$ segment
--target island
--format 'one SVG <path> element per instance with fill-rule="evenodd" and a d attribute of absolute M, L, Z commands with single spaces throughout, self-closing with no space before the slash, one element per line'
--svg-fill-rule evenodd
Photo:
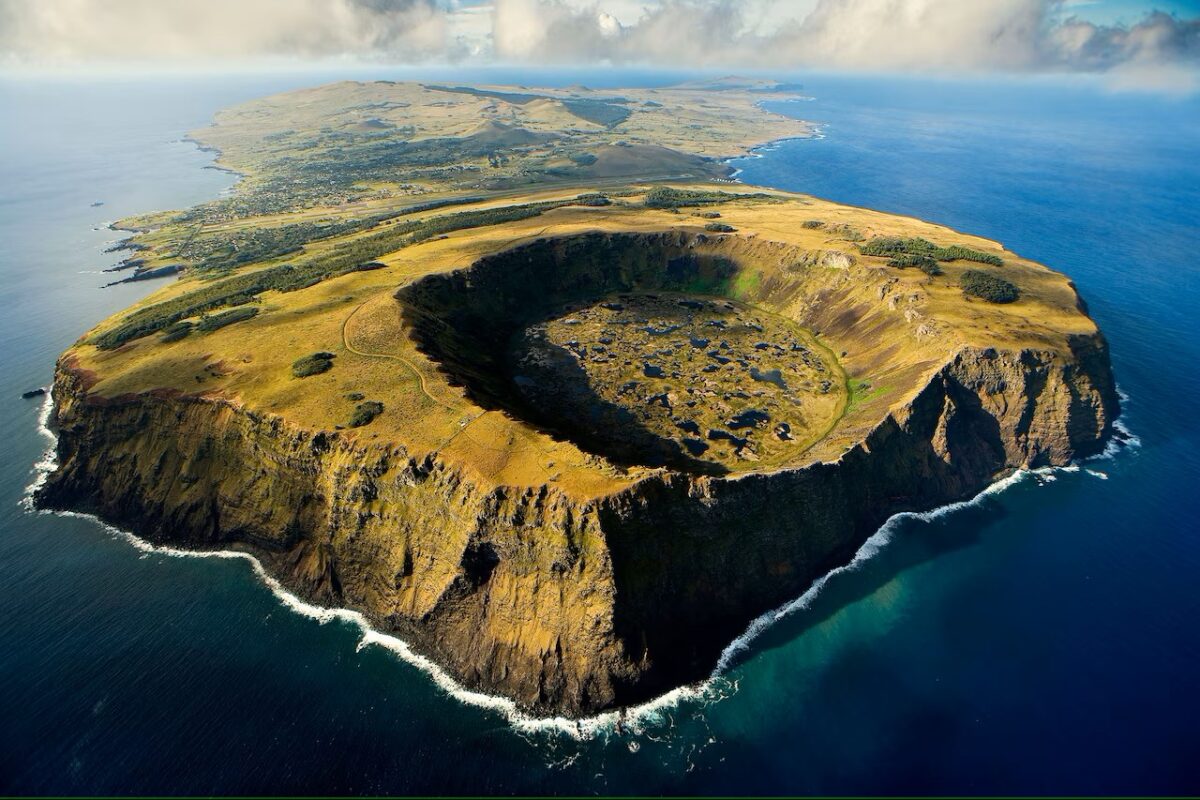
<path fill-rule="evenodd" d="M 763 110 L 760 100 L 790 96 L 795 88 L 761 81 L 723 81 L 613 91 L 348 82 L 264 98 L 225 111 L 192 137 L 242 177 L 234 193 L 194 208 L 124 219 L 137 273 L 177 275 L 134 307 L 98 324 L 59 358 L 52 392 L 58 464 L 36 497 L 41 507 L 89 512 L 158 544 L 251 552 L 289 590 L 315 603 L 355 609 L 474 689 L 507 696 L 530 713 L 576 717 L 637 703 L 710 675 L 723 649 L 751 623 L 847 561 L 890 516 L 969 498 L 1013 470 L 1065 464 L 1104 450 L 1119 409 L 1106 342 L 1069 279 L 987 240 L 924 221 L 731 182 L 727 160 L 775 139 L 810 135 L 810 126 Z"/>

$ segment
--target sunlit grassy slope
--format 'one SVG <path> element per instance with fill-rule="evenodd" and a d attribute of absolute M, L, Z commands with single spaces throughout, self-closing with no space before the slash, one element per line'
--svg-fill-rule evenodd
<path fill-rule="evenodd" d="M 921 378 L 961 347 L 1064 348 L 1066 335 L 1095 331 L 1092 322 L 1077 309 L 1075 292 L 1065 277 L 1009 253 L 996 244 L 924 222 L 782 193 L 740 195 L 711 206 L 659 209 L 645 207 L 643 189 L 628 187 L 610 206 L 556 206 L 528 219 L 453 232 L 381 255 L 378 268 L 341 275 L 292 292 L 263 291 L 250 302 L 260 313 L 241 322 L 166 343 L 160 333 L 136 338 L 115 349 L 103 350 L 88 342 L 138 311 L 203 288 L 214 280 L 198 272 L 164 287 L 134 308 L 101 324 L 66 355 L 91 375 L 93 394 L 109 398 L 154 391 L 216 399 L 279 418 L 292 427 L 392 443 L 414 454 L 434 454 L 498 485 L 535 486 L 551 481 L 580 498 L 612 492 L 645 474 L 647 467 L 620 466 L 552 436 L 502 410 L 487 410 L 468 399 L 411 340 L 397 289 L 428 275 L 467 268 L 485 255 L 539 239 L 602 232 L 635 234 L 676 231 L 703 238 L 704 248 L 729 257 L 737 271 L 717 292 L 771 313 L 806 322 L 845 376 L 845 397 L 832 428 L 818 441 L 773 468 L 837 457 L 921 385 Z M 861 255 L 858 244 L 879 236 L 924 237 L 940 246 L 960 245 L 1003 258 L 1003 266 L 993 268 L 1020 288 L 1020 301 L 1002 306 L 965 298 L 957 282 L 963 270 L 979 265 L 961 261 L 943 262 L 941 276 L 887 266 L 887 258 Z M 570 199 L 591 189 L 576 185 L 471 203 L 454 209 Z M 333 369 L 301 379 L 293 376 L 292 362 L 320 350 L 333 354 Z M 347 427 L 355 407 L 362 401 L 380 401 L 386 410 L 366 426 Z M 734 233 L 707 233 L 714 212 Z M 762 466 L 748 461 L 733 471 L 754 471 Z M 836 307 L 822 308 L 823 298 L 836 298 Z M 309 249 L 336 246 L 322 241 Z"/>

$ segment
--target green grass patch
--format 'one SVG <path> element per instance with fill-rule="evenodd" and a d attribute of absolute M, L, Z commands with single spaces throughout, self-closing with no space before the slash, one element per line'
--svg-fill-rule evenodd
<path fill-rule="evenodd" d="M 849 396 L 846 408 L 846 413 L 850 413 L 869 401 L 883 394 L 886 390 L 886 386 L 873 386 L 870 381 L 863 379 L 850 379 L 848 383 Z"/>
<path fill-rule="evenodd" d="M 731 293 L 735 298 L 742 299 L 751 298 L 757 295 L 761 285 L 762 277 L 761 271 L 753 270 L 743 270 L 737 274 L 732 283 L 731 289 Z"/>

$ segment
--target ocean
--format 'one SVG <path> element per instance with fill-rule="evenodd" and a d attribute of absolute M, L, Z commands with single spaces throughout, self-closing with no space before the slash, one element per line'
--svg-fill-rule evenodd
<path fill-rule="evenodd" d="M 792 75 L 814 99 L 767 104 L 770 109 L 819 123 L 820 138 L 779 142 L 736 164 L 740 180 L 924 218 L 995 239 L 1072 277 L 1110 342 L 1129 441 L 1067 471 L 1019 475 L 971 504 L 890 522 L 849 569 L 839 571 L 730 653 L 728 670 L 702 692 L 665 702 L 625 727 L 514 724 L 502 707 L 463 700 L 345 616 L 296 613 L 244 559 L 196 558 L 149 550 L 88 518 L 31 513 L 21 504 L 48 443 L 38 426 L 43 404 L 20 393 L 49 383 L 56 355 L 94 324 L 153 288 L 139 284 L 99 289 L 120 255 L 102 252 L 120 237 L 106 223 L 131 213 L 188 206 L 228 191 L 234 179 L 181 137 L 232 102 L 343 76 L 284 73 L 274 75 L 87 80 L 0 78 L 0 420 L 7 440 L 0 466 L 0 794 L 445 793 L 892 793 L 1059 794 L 1200 792 L 1196 747 L 1200 702 L 1200 341 L 1200 100 L 1146 94 L 1115 94 L 1093 80 L 948 81 L 823 75 Z M 628 72 L 605 74 L 437 73 L 436 80 L 606 85 L 667 83 L 679 76 Z M 351 77 L 431 77 L 380 71 Z"/>

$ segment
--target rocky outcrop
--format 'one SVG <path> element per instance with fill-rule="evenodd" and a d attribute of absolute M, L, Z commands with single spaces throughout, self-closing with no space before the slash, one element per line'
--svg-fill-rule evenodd
<path fill-rule="evenodd" d="M 293 591 L 316 601 L 359 609 L 382 629 L 397 632 L 448 668 L 465 685 L 510 696 L 532 711 L 580 715 L 641 700 L 708 674 L 723 647 L 754 617 L 802 592 L 815 578 L 845 561 L 886 518 L 897 511 L 926 509 L 972 495 L 1007 470 L 1066 462 L 1102 449 L 1118 410 L 1105 341 L 1096 333 L 1071 337 L 1067 348 L 1019 349 L 960 347 L 925 372 L 916 389 L 839 457 L 769 474 L 716 477 L 659 470 L 613 495 L 580 502 L 551 485 L 530 489 L 482 485 L 436 455 L 417 457 L 398 444 L 372 443 L 331 432 L 309 432 L 222 399 L 161 392 L 106 398 L 90 392 L 91 376 L 68 355 L 59 363 L 54 389 L 59 465 L 38 497 L 43 506 L 87 510 L 156 542 L 250 550 Z M 860 315 L 835 315 L 814 303 L 811 319 L 862 327 Z"/>

